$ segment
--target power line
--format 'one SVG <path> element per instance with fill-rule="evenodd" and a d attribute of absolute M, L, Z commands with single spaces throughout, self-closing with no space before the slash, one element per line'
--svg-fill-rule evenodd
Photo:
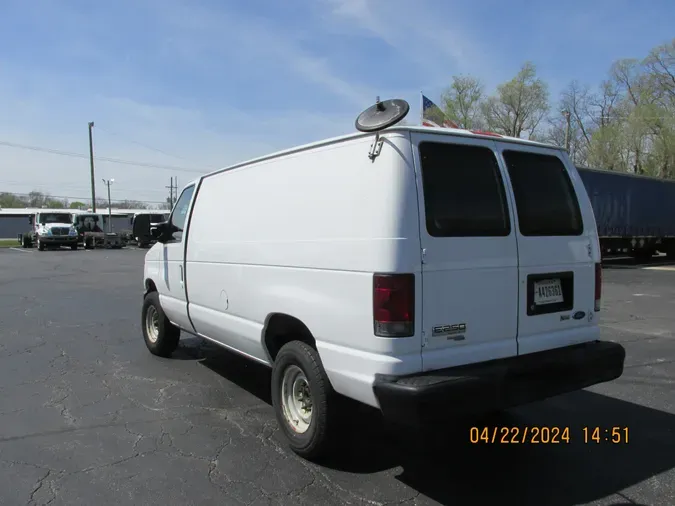
<path fill-rule="evenodd" d="M 156 164 L 106 157 L 101 157 L 97 156 L 93 158 L 96 160 L 141 167 L 145 167 L 194 173 L 203 174 L 207 171 L 182 167 Z M 9 142 L 0 140 L 0 145 L 34 151 L 44 152 L 57 155 L 88 159 L 90 158 L 89 155 L 78 153 L 52 149 Z"/>
<path fill-rule="evenodd" d="M 38 184 L 13 180 L 0 180 L 0 185 L 15 186 L 29 186 L 38 189 L 42 188 L 49 192 L 55 186 L 57 186 L 61 189 L 79 191 L 84 191 L 89 190 L 89 186 L 85 185 L 55 183 L 47 184 Z M 160 193 L 165 194 L 164 190 L 156 188 L 144 188 L 143 191 L 146 192 Z M 125 191 L 137 191 L 139 188 L 130 188 L 123 186 L 117 186 L 118 190 Z"/>
<path fill-rule="evenodd" d="M 91 196 L 83 197 L 51 195 L 45 195 L 44 197 L 47 199 L 62 199 L 82 201 L 91 201 Z M 166 204 L 166 201 L 157 201 L 134 199 L 111 199 L 111 202 L 122 202 L 129 201 L 146 203 L 153 204 Z M 26 197 L 30 198 L 30 193 L 12 193 L 10 194 L 16 197 Z M 96 199 L 101 201 L 105 199 Z"/>
<path fill-rule="evenodd" d="M 184 158 L 167 152 L 162 150 L 133 140 L 122 135 L 118 133 L 113 132 L 103 127 L 97 126 L 97 129 L 105 132 L 109 134 L 120 138 L 130 143 L 135 144 L 150 150 L 175 158 L 180 159 L 184 161 L 189 161 Z"/>

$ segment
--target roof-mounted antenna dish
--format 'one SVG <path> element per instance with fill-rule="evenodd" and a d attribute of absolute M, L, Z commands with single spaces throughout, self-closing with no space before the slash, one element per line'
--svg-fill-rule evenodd
<path fill-rule="evenodd" d="M 382 101 L 382 103 L 377 96 L 376 103 L 361 113 L 356 119 L 355 124 L 356 129 L 362 132 L 376 132 L 394 125 L 400 121 L 408 114 L 410 107 L 407 101 L 400 99 L 393 99 Z"/>
<path fill-rule="evenodd" d="M 357 118 L 355 122 L 356 129 L 362 132 L 375 132 L 375 139 L 369 150 L 368 155 L 372 162 L 380 154 L 383 144 L 383 139 L 381 139 L 379 133 L 380 131 L 397 123 L 405 117 L 409 111 L 409 103 L 402 99 L 392 99 L 381 102 L 378 95 L 375 104 L 362 112 Z"/>

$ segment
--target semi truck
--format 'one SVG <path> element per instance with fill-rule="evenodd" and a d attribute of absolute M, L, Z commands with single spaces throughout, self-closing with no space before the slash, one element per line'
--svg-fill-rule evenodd
<path fill-rule="evenodd" d="M 63 210 L 45 209 L 45 210 L 28 214 L 28 221 L 31 227 L 29 231 L 18 235 L 19 244 L 24 248 L 31 248 L 35 246 L 41 251 L 54 247 L 68 246 L 73 250 L 77 250 L 79 245 L 89 250 L 96 247 L 113 248 L 122 248 L 122 241 L 118 234 L 103 232 L 104 222 L 102 215 L 76 210 Z"/>
<path fill-rule="evenodd" d="M 25 233 L 18 235 L 18 240 L 23 248 L 30 248 L 36 245 L 40 252 L 51 248 L 59 248 L 62 246 L 67 246 L 76 251 L 78 244 L 78 235 L 76 230 L 73 225 L 73 211 L 46 209 L 42 211 L 33 213 L 28 216 L 28 221 L 30 225 L 30 230 Z"/>
<path fill-rule="evenodd" d="M 628 173 L 577 167 L 592 204 L 600 238 L 600 245 L 603 256 L 626 253 L 640 261 L 646 261 L 657 253 L 664 253 L 670 258 L 675 258 L 675 180 L 670 180 Z"/>

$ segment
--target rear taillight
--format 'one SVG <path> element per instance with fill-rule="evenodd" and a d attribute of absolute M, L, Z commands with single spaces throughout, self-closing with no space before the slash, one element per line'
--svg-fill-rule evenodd
<path fill-rule="evenodd" d="M 414 335 L 415 284 L 414 274 L 375 274 L 373 280 L 373 308 L 374 330 L 375 335 L 379 337 L 409 337 Z"/>
<path fill-rule="evenodd" d="M 595 306 L 594 308 L 596 312 L 600 311 L 601 307 L 602 285 L 602 270 L 601 263 L 596 263 L 595 266 Z"/>

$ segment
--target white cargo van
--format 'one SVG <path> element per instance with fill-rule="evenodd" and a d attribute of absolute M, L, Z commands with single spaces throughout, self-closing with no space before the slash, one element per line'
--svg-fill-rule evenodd
<path fill-rule="evenodd" d="M 330 442 L 341 395 L 381 409 L 383 415 L 403 424 L 431 424 L 441 412 L 468 414 L 499 410 L 615 379 L 622 374 L 625 355 L 622 345 L 599 340 L 598 316 L 601 294 L 600 253 L 595 221 L 587 193 L 566 152 L 556 147 L 482 132 L 395 125 L 409 110 L 406 101 L 377 102 L 356 120 L 360 132 L 278 153 L 207 174 L 185 187 L 167 222 L 152 227 L 157 243 L 146 254 L 144 273 L 143 332 L 147 348 L 156 355 L 169 356 L 177 347 L 180 331 L 200 336 L 272 368 L 272 398 L 278 421 L 293 451 L 309 459 L 319 456 Z"/>

